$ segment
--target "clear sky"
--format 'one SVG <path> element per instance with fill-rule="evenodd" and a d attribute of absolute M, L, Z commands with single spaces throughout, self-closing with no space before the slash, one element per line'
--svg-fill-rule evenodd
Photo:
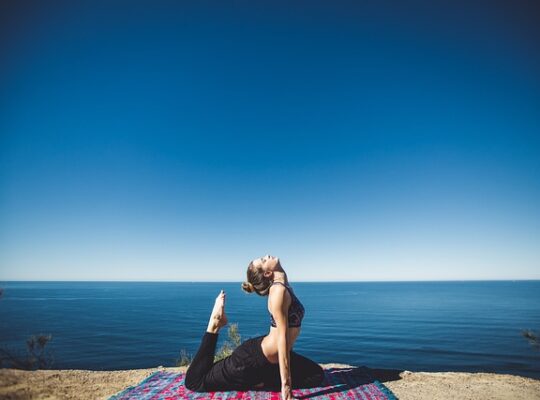
<path fill-rule="evenodd" d="M 0 280 L 146 280 L 243 281 L 249 260 L 267 253 L 279 256 L 291 281 L 340 280 L 540 279 L 540 15 L 534 2 L 506 1 L 397 1 L 301 1 L 289 2 L 127 1 L 11 2 L 2 2 L 0 26 Z"/>

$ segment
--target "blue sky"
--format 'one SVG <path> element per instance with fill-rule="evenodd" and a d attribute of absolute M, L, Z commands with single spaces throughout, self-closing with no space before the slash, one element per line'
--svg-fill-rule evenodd
<path fill-rule="evenodd" d="M 518 2 L 351 2 L 194 2 L 43 2 L 2 4 L 0 82 L 0 280 L 148 280 L 243 281 L 249 259 L 269 253 L 280 257 L 291 281 L 359 280 L 540 279 L 540 22 L 534 6 Z"/>

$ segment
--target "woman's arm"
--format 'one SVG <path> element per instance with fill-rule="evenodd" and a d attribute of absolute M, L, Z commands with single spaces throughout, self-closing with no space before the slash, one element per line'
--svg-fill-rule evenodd
<path fill-rule="evenodd" d="M 277 342 L 278 350 L 278 355 L 282 389 L 281 387 L 282 398 L 285 400 L 292 399 L 291 386 L 290 356 L 288 338 L 288 321 L 287 314 L 290 304 L 287 304 L 285 297 L 285 288 L 282 286 L 273 287 L 273 295 L 269 300 L 269 304 L 270 310 L 275 320 L 278 333 L 278 338 Z"/>

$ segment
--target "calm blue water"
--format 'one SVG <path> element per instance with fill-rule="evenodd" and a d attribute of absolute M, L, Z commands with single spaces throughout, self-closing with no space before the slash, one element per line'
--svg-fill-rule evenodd
<path fill-rule="evenodd" d="M 416 371 L 480 371 L 516 374 L 540 378 L 540 351 L 534 350 L 521 335 L 521 329 L 540 330 L 540 281 L 460 282 L 290 283 L 307 310 L 301 333 L 294 350 L 320 363 L 337 362 L 379 368 L 392 368 Z M 237 322 L 243 339 L 268 333 L 269 317 L 265 298 L 242 292 L 238 283 L 29 282 L 3 282 L 4 294 L 0 301 L 0 346 L 24 350 L 24 340 L 32 334 L 49 333 L 54 337 L 49 345 L 55 359 L 54 368 L 72 368 L 106 370 L 172 366 L 183 348 L 192 354 L 196 352 L 216 296 L 222 287 L 227 293 L 227 312 L 230 322 Z M 227 335 L 224 329 L 218 343 L 218 348 Z"/>

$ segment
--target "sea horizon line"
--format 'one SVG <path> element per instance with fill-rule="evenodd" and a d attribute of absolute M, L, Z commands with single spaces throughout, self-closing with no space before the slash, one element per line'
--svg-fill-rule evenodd
<path fill-rule="evenodd" d="M 294 283 L 402 283 L 457 282 L 529 282 L 540 281 L 540 278 L 523 278 L 511 279 L 507 278 L 501 279 L 487 279 L 446 279 L 404 280 L 310 280 L 293 280 Z M 40 282 L 47 283 L 85 283 L 83 282 L 92 283 L 241 283 L 242 281 L 238 280 L 228 281 L 218 280 L 214 281 L 204 280 L 72 280 L 74 279 L 64 280 L 53 279 L 49 280 L 0 280 L 0 284 L 5 283 L 36 283 Z"/>

